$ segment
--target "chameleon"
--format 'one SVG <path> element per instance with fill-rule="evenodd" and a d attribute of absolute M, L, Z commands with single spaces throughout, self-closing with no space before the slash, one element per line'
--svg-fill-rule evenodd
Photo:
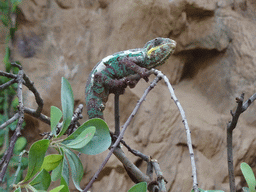
<path fill-rule="evenodd" d="M 103 113 L 109 94 L 113 93 L 116 94 L 123 94 L 126 87 L 128 86 L 131 88 L 135 87 L 138 81 L 142 78 L 147 82 L 150 74 L 149 70 L 153 68 L 163 64 L 170 56 L 174 51 L 176 47 L 176 42 L 168 38 L 163 38 L 159 37 L 149 41 L 145 44 L 143 48 L 132 49 L 115 53 L 104 58 L 99 62 L 96 65 L 92 70 L 86 83 L 85 91 L 87 112 L 89 119 L 95 118 L 99 118 L 103 119 Z"/>

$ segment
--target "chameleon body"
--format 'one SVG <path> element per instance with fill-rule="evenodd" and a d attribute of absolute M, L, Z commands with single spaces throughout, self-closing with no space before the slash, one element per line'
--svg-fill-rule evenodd
<path fill-rule="evenodd" d="M 148 81 L 149 69 L 156 67 L 164 63 L 174 51 L 176 46 L 176 42 L 168 38 L 156 38 L 148 42 L 147 42 L 143 48 L 133 49 L 122 51 L 106 57 L 103 59 L 95 66 L 90 74 L 86 84 L 86 101 L 87 111 L 89 118 L 103 118 L 103 111 L 109 95 L 110 93 L 119 94 L 123 94 L 124 90 L 127 86 L 134 87 L 141 77 Z M 135 74 L 139 74 L 139 79 L 132 80 L 132 76 L 137 75 Z"/>

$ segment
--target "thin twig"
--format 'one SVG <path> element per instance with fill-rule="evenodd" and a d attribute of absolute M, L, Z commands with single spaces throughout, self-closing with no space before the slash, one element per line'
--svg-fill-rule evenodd
<path fill-rule="evenodd" d="M 4 89 L 13 84 L 17 82 L 16 79 L 11 79 L 11 80 L 1 85 L 0 86 L 0 90 Z"/>
<path fill-rule="evenodd" d="M 19 113 L 16 113 L 13 117 L 8 120 L 1 125 L 0 126 L 0 130 L 6 127 L 10 124 L 12 123 L 19 118 Z"/>
<path fill-rule="evenodd" d="M 165 185 L 167 182 L 163 176 L 163 174 L 157 161 L 158 160 L 152 160 L 152 164 L 156 173 L 157 177 L 157 180 L 160 192 L 166 192 L 166 188 Z"/>
<path fill-rule="evenodd" d="M 161 78 L 162 77 L 157 76 L 150 85 L 145 91 L 142 97 L 141 97 L 133 111 L 123 126 L 123 127 L 117 139 L 110 150 L 107 156 L 104 160 L 97 172 L 95 174 L 90 181 L 83 191 L 83 192 L 87 192 L 89 190 L 93 183 L 97 178 L 99 174 L 102 170 L 111 156 L 113 152 L 116 148 L 120 142 L 123 137 L 125 132 L 133 117 L 134 117 L 142 103 L 145 99 L 150 90 L 153 89 L 156 84 Z"/>
<path fill-rule="evenodd" d="M 191 135 L 187 120 L 183 109 L 174 92 L 174 90 L 171 85 L 167 77 L 161 73 L 161 71 L 155 69 L 151 69 L 156 75 L 162 78 L 165 82 L 171 94 L 171 96 L 178 108 L 180 112 L 182 118 L 182 122 L 184 125 L 186 131 L 187 137 L 187 145 L 189 150 L 191 162 L 192 170 L 193 186 L 194 192 L 199 192 L 198 186 L 197 177 L 196 167 L 194 154 L 192 144 Z"/>
<path fill-rule="evenodd" d="M 30 80 L 26 74 L 24 72 L 23 78 L 25 82 L 24 83 L 25 86 L 34 94 L 36 102 L 37 102 L 38 106 L 38 107 L 35 113 L 34 114 L 35 117 L 39 117 L 41 112 L 42 112 L 43 106 L 44 105 L 43 100 L 40 95 L 36 88 L 35 89 L 34 82 L 30 81 Z"/>
<path fill-rule="evenodd" d="M 74 113 L 72 117 L 71 122 L 69 126 L 67 131 L 68 135 L 72 134 L 74 131 L 75 130 L 76 130 L 78 122 L 79 119 L 83 119 L 82 118 L 83 104 L 79 104 Z"/>
<path fill-rule="evenodd" d="M 151 161 L 150 160 L 150 157 L 137 150 L 133 149 L 128 145 L 126 143 L 124 140 L 121 140 L 121 142 L 128 150 L 130 152 L 134 155 L 139 157 L 143 160 L 147 162 Z"/>
<path fill-rule="evenodd" d="M 115 111 L 114 109 L 115 115 L 115 136 L 116 134 L 117 138 L 120 133 L 120 122 L 119 107 L 119 94 L 117 93 L 115 94 L 114 103 L 115 103 L 114 105 Z"/>
<path fill-rule="evenodd" d="M 0 163 L 1 168 L 0 177 L 0 182 L 2 182 L 7 169 L 7 168 L 12 156 L 14 147 L 18 137 L 22 134 L 21 133 L 22 124 L 24 120 L 24 110 L 22 92 L 22 80 L 23 72 L 21 69 L 18 74 L 17 80 L 18 82 L 17 94 L 19 103 L 19 109 L 18 107 L 19 113 L 19 117 L 18 121 L 17 126 L 14 133 L 11 138 L 10 144 L 8 149 L 5 153 Z"/>
<path fill-rule="evenodd" d="M 8 78 L 16 79 L 17 77 L 18 76 L 7 72 L 5 72 L 0 70 L 0 76 L 4 76 Z"/>
<path fill-rule="evenodd" d="M 49 125 L 50 125 L 50 118 L 47 116 L 41 113 L 40 113 L 38 117 L 38 115 L 36 111 L 36 110 L 25 107 L 24 108 L 24 112 L 36 118 Z"/>
<path fill-rule="evenodd" d="M 230 192 L 234 192 L 236 191 L 235 178 L 234 172 L 233 157 L 233 131 L 235 128 L 237 124 L 240 114 L 244 112 L 251 104 L 256 98 L 256 94 L 255 94 L 252 96 L 243 104 L 244 98 L 244 93 L 242 93 L 240 97 L 241 98 L 236 98 L 237 106 L 235 113 L 234 114 L 231 110 L 232 120 L 228 123 L 227 128 L 227 152 L 228 168 L 229 176 Z"/>

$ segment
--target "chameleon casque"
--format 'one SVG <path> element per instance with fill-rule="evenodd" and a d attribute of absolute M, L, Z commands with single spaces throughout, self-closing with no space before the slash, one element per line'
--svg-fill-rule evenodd
<path fill-rule="evenodd" d="M 128 86 L 132 89 L 142 77 L 146 81 L 148 81 L 149 69 L 156 67 L 163 64 L 169 57 L 174 51 L 176 46 L 176 42 L 168 38 L 162 38 L 158 37 L 146 43 L 143 48 L 134 49 L 118 52 L 112 55 L 106 57 L 99 62 L 93 69 L 90 74 L 86 84 L 86 92 L 85 90 L 87 111 L 89 119 L 94 118 L 99 118 L 103 119 L 103 111 L 109 95 L 110 93 L 119 94 L 124 94 L 124 89 Z"/>

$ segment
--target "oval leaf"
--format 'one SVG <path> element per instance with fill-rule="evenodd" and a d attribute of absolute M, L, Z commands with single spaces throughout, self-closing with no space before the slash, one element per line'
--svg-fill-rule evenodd
<path fill-rule="evenodd" d="M 61 185 L 57 187 L 49 191 L 52 192 L 59 192 L 64 186 L 65 185 Z"/>
<path fill-rule="evenodd" d="M 88 143 L 90 142 L 93 137 L 96 131 L 96 128 L 93 126 L 91 126 L 87 128 L 80 134 L 74 139 L 72 140 L 67 144 L 66 143 L 66 147 L 74 149 L 79 149 L 83 147 Z"/>
<path fill-rule="evenodd" d="M 51 125 L 51 130 L 54 136 L 56 136 L 56 127 L 60 120 L 62 116 L 62 111 L 58 108 L 54 106 L 51 106 L 51 119 L 50 117 Z"/>
<path fill-rule="evenodd" d="M 92 126 L 96 127 L 96 131 L 93 137 L 89 143 L 84 147 L 80 149 L 78 149 L 79 152 L 90 155 L 95 155 L 100 153 L 106 150 L 110 147 L 111 143 L 111 139 L 108 126 L 104 120 L 97 118 L 93 118 L 95 119 L 91 119 L 84 123 L 86 127 L 87 126 Z"/>
<path fill-rule="evenodd" d="M 24 180 L 24 182 L 27 181 L 33 177 L 40 169 L 43 163 L 45 154 L 48 148 L 50 141 L 45 139 L 46 140 L 40 140 L 36 142 L 30 147 L 29 154 L 29 158 L 28 169 L 27 174 Z"/>
<path fill-rule="evenodd" d="M 80 160 L 77 156 L 76 154 L 75 154 L 70 150 L 66 148 L 65 147 L 64 151 L 70 166 L 71 170 L 71 174 L 73 182 L 75 186 L 79 191 L 83 191 L 80 187 L 80 183 L 82 179 L 83 175 L 83 168 L 82 164 Z"/>
<path fill-rule="evenodd" d="M 51 181 L 51 177 L 49 173 L 45 170 L 43 169 L 29 184 L 35 188 L 37 190 L 47 190 L 49 188 Z"/>
<path fill-rule="evenodd" d="M 254 174 L 251 168 L 247 163 L 244 162 L 240 164 L 240 167 L 246 181 L 248 185 L 250 192 L 254 192 L 255 190 L 256 182 Z"/>
<path fill-rule="evenodd" d="M 59 137 L 63 135 L 66 131 L 68 127 L 70 124 L 72 118 L 74 106 L 74 101 L 73 94 L 71 86 L 67 80 L 63 77 L 62 76 L 61 89 L 61 99 L 63 115 L 63 126 L 58 136 Z"/>
<path fill-rule="evenodd" d="M 146 192 L 147 190 L 147 183 L 145 182 L 141 182 L 135 185 L 131 188 L 130 188 L 128 192 Z"/>
<path fill-rule="evenodd" d="M 43 163 L 41 167 L 41 169 L 45 169 L 46 171 L 50 171 L 56 168 L 62 160 L 63 158 L 63 156 L 59 154 L 51 154 L 53 155 L 49 155 L 45 157 Z"/>
<path fill-rule="evenodd" d="M 20 153 L 25 147 L 27 143 L 27 141 L 25 137 L 19 137 L 16 142 L 14 148 L 14 153 Z"/>

